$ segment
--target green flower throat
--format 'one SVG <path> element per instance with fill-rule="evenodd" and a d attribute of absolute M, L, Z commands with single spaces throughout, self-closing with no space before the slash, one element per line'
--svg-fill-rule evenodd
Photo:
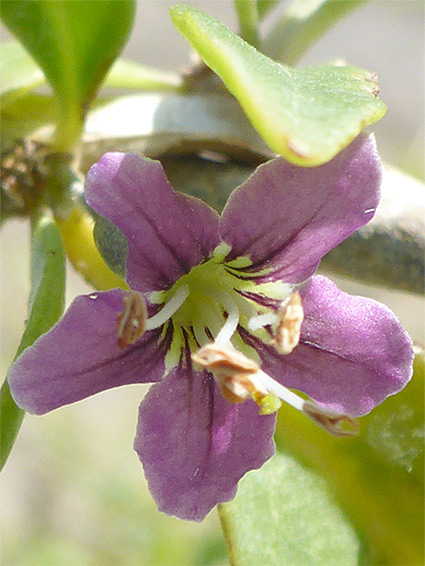
<path fill-rule="evenodd" d="M 267 305 L 271 299 L 279 303 L 290 295 L 293 289 L 291 285 L 287 285 L 280 282 L 257 283 L 258 277 L 267 274 L 264 270 L 251 275 L 244 273 L 242 278 L 240 268 L 249 266 L 252 262 L 248 257 L 241 257 L 226 263 L 225 259 L 231 248 L 225 243 L 218 246 L 209 260 L 192 268 L 190 272 L 180 278 L 169 290 L 151 293 L 149 299 L 152 303 L 164 305 L 161 311 L 150 319 L 150 328 L 163 325 L 163 337 L 169 330 L 169 325 L 173 324 L 172 341 L 166 359 L 167 372 L 179 364 L 182 353 L 186 348 L 187 339 L 191 351 L 195 352 L 202 346 L 213 340 L 225 343 L 231 341 L 234 347 L 249 357 L 258 361 L 259 357 L 255 350 L 243 342 L 237 330 L 238 326 L 245 328 L 265 342 L 269 342 L 269 336 L 263 326 L 254 331 L 249 328 L 249 320 L 266 315 L 271 310 Z"/>

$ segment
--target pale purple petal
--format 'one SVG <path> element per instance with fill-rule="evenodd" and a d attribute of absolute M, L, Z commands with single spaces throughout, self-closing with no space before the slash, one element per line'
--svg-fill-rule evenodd
<path fill-rule="evenodd" d="M 322 257 L 361 226 L 368 222 L 373 216 L 379 200 L 379 190 L 381 179 L 381 168 L 373 137 L 367 137 L 362 135 L 329 163 L 315 168 L 298 167 L 278 158 L 260 166 L 252 176 L 232 194 L 222 214 L 220 225 L 220 234 L 223 240 L 233 247 L 227 259 L 233 259 L 239 256 L 249 256 L 254 264 L 247 271 L 273 267 L 273 278 L 290 283 L 301 282 L 314 273 Z"/>
<path fill-rule="evenodd" d="M 230 500 L 235 496 L 239 479 L 249 470 L 259 468 L 274 452 L 273 436 L 275 423 L 275 416 L 259 416 L 257 407 L 252 400 L 239 405 L 232 405 L 221 396 L 213 378 L 207 373 L 195 373 L 190 369 L 175 369 L 164 381 L 151 387 L 140 408 L 138 429 L 135 441 L 135 448 L 142 462 L 150 490 L 160 511 L 188 520 L 201 521 L 216 504 Z"/>
<path fill-rule="evenodd" d="M 405 386 L 411 377 L 413 355 L 411 341 L 395 316 L 387 307 L 371 299 L 350 295 L 341 291 L 327 278 L 320 276 L 313 278 L 302 292 L 305 314 L 300 343 L 291 354 L 284 356 L 278 355 L 273 348 L 262 345 L 259 340 L 254 341 L 263 362 L 263 369 L 284 385 L 304 392 L 321 405 L 357 416 L 366 414 L 390 395 L 397 393 Z M 245 340 L 253 345 L 253 339 L 244 333 Z"/>
<path fill-rule="evenodd" d="M 180 277 L 189 271 L 194 266 L 208 258 L 212 251 L 218 244 L 218 214 L 198 199 L 174 192 L 166 177 L 160 162 L 151 160 L 135 154 L 109 153 L 90 169 L 86 183 L 86 193 L 87 201 L 94 210 L 107 218 L 122 230 L 128 241 L 129 249 L 127 260 L 127 281 L 132 289 L 144 292 L 168 288 Z"/>
<path fill-rule="evenodd" d="M 124 309 L 124 299 L 126 292 L 119 289 L 106 292 L 77 297 L 61 320 L 47 333 L 42 336 L 22 354 L 10 370 L 8 378 L 12 394 L 18 405 L 30 413 L 42 414 L 64 405 L 80 400 L 104 390 L 127 384 L 152 382 L 160 380 L 164 373 L 164 355 L 168 346 L 167 339 L 161 342 L 158 331 L 147 332 L 138 342 L 125 348 L 118 348 L 116 330 L 117 317 Z"/>

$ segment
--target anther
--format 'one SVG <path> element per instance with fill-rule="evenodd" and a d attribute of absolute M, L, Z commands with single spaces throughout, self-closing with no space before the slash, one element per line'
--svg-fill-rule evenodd
<path fill-rule="evenodd" d="M 281 404 L 278 398 L 264 386 L 260 378 L 261 372 L 257 363 L 231 347 L 222 347 L 215 342 L 204 346 L 192 355 L 192 360 L 212 373 L 215 378 L 221 393 L 226 400 L 232 403 L 241 403 L 251 398 L 255 401 L 260 408 L 260 414 L 270 414 L 277 411 Z"/>
<path fill-rule="evenodd" d="M 306 415 L 318 425 L 325 429 L 328 432 L 338 437 L 353 436 L 358 434 L 359 430 L 358 422 L 351 416 L 347 414 L 341 413 L 320 407 L 312 402 L 306 401 L 303 406 L 303 410 Z M 344 428 L 344 425 L 348 425 L 349 428 Z"/>
<path fill-rule="evenodd" d="M 284 355 L 290 354 L 299 343 L 302 323 L 304 319 L 304 313 L 300 294 L 296 291 L 283 303 L 277 315 L 277 321 L 273 327 L 274 335 L 272 342 L 278 352 Z"/>
<path fill-rule="evenodd" d="M 245 373 L 255 373 L 259 371 L 259 367 L 257 363 L 236 350 L 232 348 L 223 348 L 215 343 L 209 343 L 191 355 L 193 361 L 209 370 L 222 373 L 242 372 Z"/>
<path fill-rule="evenodd" d="M 223 348 L 219 345 L 215 343 L 211 343 L 204 346 L 191 356 L 193 361 L 213 374 L 224 398 L 231 403 L 241 403 L 252 397 L 257 388 L 252 381 L 252 376 L 258 372 L 259 366 L 252 360 L 232 348 Z M 262 391 L 266 395 L 267 391 Z"/>
<path fill-rule="evenodd" d="M 134 344 L 144 333 L 146 329 L 147 313 L 146 303 L 142 295 L 135 291 L 130 291 L 124 299 L 125 307 L 124 311 L 119 314 L 117 321 L 117 329 L 118 347 L 123 348 L 131 344 Z"/>

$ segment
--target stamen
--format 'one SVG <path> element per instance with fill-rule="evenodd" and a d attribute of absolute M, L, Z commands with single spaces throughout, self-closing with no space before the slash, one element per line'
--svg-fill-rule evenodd
<path fill-rule="evenodd" d="M 164 306 L 161 310 L 152 317 L 147 320 L 146 326 L 146 330 L 152 330 L 160 327 L 161 326 L 174 315 L 177 310 L 182 306 L 189 294 L 189 285 L 182 285 L 175 293 L 171 298 Z"/>
<path fill-rule="evenodd" d="M 259 374 L 261 381 L 266 389 L 277 397 L 278 397 L 291 406 L 300 411 L 303 411 L 305 400 L 290 390 L 280 384 L 267 374 L 260 369 L 259 370 Z"/>
<path fill-rule="evenodd" d="M 222 296 L 224 297 L 220 297 L 222 303 L 228 314 L 226 321 L 224 325 L 218 334 L 215 339 L 215 343 L 223 346 L 229 343 L 232 336 L 236 330 L 239 323 L 239 311 L 235 303 L 227 296 Z"/>
<path fill-rule="evenodd" d="M 259 371 L 259 367 L 257 363 L 243 355 L 243 354 L 232 347 L 228 348 L 222 348 L 216 342 L 205 345 L 191 356 L 193 361 L 202 366 L 210 370 L 221 370 L 227 373 L 238 371 L 245 373 L 256 373 Z"/>
<path fill-rule="evenodd" d="M 201 347 L 206 344 L 210 342 L 210 338 L 207 334 L 204 324 L 200 323 L 202 324 L 197 324 L 193 326 L 193 331 L 195 339 L 199 345 Z"/>
<path fill-rule="evenodd" d="M 320 407 L 312 402 L 306 401 L 304 404 L 304 413 L 312 420 L 327 431 L 335 436 L 341 437 L 357 435 L 359 431 L 359 426 L 356 420 L 348 414 L 341 413 Z M 352 428 L 343 428 L 343 424 L 347 425 Z"/>
<path fill-rule="evenodd" d="M 312 420 L 327 431 L 335 436 L 348 436 L 357 435 L 359 428 L 357 421 L 349 415 L 323 408 L 310 401 L 305 400 L 290 390 L 286 388 L 277 382 L 267 374 L 259 369 L 260 378 L 265 388 L 278 397 L 296 409 L 304 413 Z M 343 423 L 347 424 L 352 428 L 342 428 Z"/>
<path fill-rule="evenodd" d="M 273 312 L 268 313 L 252 317 L 248 323 L 248 328 L 252 331 L 256 331 L 265 326 L 272 325 L 277 321 L 277 315 Z"/>
<path fill-rule="evenodd" d="M 260 369 L 257 363 L 250 359 L 230 345 L 222 347 L 214 342 L 204 346 L 191 356 L 193 361 L 213 373 L 217 383 L 224 398 L 231 403 L 240 403 L 252 398 L 260 408 L 260 414 L 267 415 L 276 412 L 281 406 L 280 399 L 305 414 L 317 424 L 335 436 L 350 436 L 358 433 L 358 423 L 349 415 L 323 408 L 310 401 L 307 401 L 282 385 Z M 343 428 L 343 423 L 348 424 L 350 428 Z"/>
<path fill-rule="evenodd" d="M 269 393 L 261 385 L 261 383 L 256 383 L 254 377 L 258 371 L 259 367 L 256 363 L 243 355 L 232 347 L 222 348 L 215 343 L 210 343 L 203 347 L 191 356 L 194 362 L 212 372 L 223 396 L 226 400 L 232 403 L 240 403 L 245 401 L 253 396 L 255 392 L 261 390 L 263 397 Z"/>
<path fill-rule="evenodd" d="M 124 299 L 125 305 L 124 311 L 120 313 L 117 319 L 117 329 L 116 327 L 119 348 L 123 348 L 131 344 L 134 344 L 144 333 L 146 329 L 147 313 L 146 303 L 142 295 L 135 291 L 130 291 Z"/>
<path fill-rule="evenodd" d="M 299 343 L 302 323 L 304 319 L 304 313 L 300 294 L 296 291 L 283 303 L 278 313 L 278 322 L 274 330 L 274 338 L 272 342 L 278 352 L 284 355 L 290 354 Z"/>

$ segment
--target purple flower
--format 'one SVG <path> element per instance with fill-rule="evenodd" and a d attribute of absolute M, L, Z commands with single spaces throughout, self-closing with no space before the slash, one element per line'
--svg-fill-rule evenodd
<path fill-rule="evenodd" d="M 334 433 L 345 434 L 342 420 L 353 426 L 352 416 L 362 415 L 405 386 L 411 375 L 412 355 L 410 340 L 388 308 L 370 299 L 348 296 L 323 276 L 312 277 L 323 255 L 372 218 L 378 203 L 381 170 L 373 139 L 361 136 L 330 163 L 316 168 L 295 167 L 279 157 L 259 167 L 253 175 L 232 193 L 221 216 L 199 200 L 173 191 L 159 163 L 133 154 L 109 153 L 89 171 L 86 188 L 88 204 L 119 227 L 128 240 L 127 281 L 131 292 L 118 289 L 77 297 L 61 321 L 20 356 L 9 374 L 9 384 L 17 404 L 37 415 L 119 385 L 155 382 L 141 404 L 135 447 L 144 467 L 150 490 L 160 510 L 185 519 L 200 520 L 218 503 L 233 499 L 239 479 L 249 470 L 259 468 L 273 453 L 274 413 L 282 398 Z M 301 390 L 311 398 L 307 402 L 287 388 Z"/>

